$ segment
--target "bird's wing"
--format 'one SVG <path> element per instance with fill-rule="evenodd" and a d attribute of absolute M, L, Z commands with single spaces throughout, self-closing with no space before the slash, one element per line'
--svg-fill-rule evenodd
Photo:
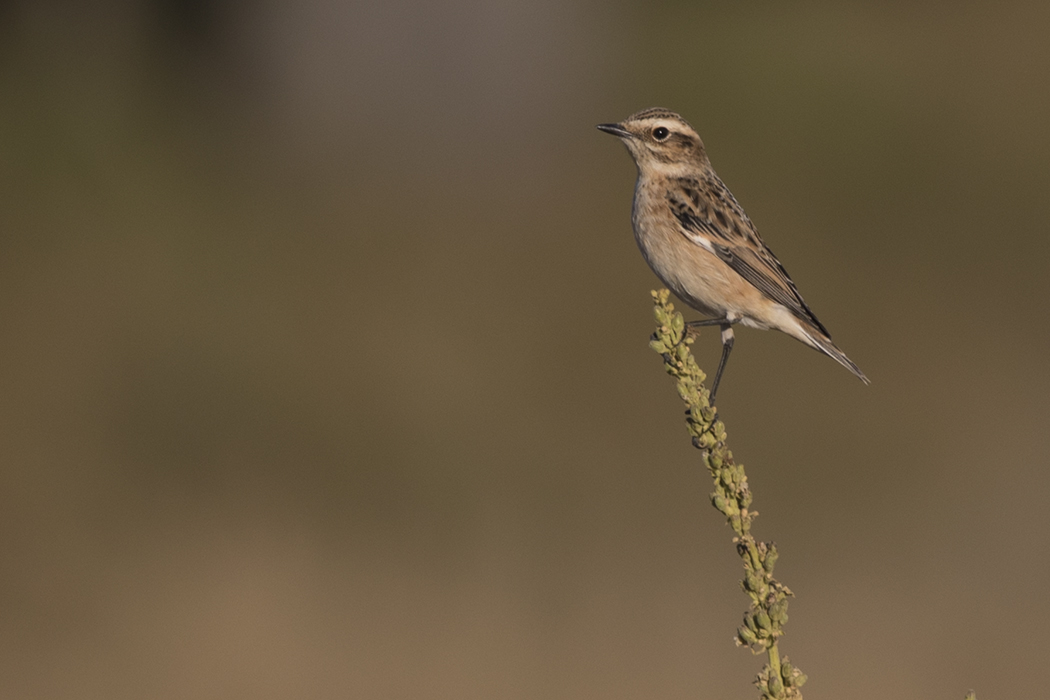
<path fill-rule="evenodd" d="M 761 239 L 755 228 L 731 193 L 715 175 L 708 178 L 678 178 L 669 190 L 668 200 L 674 214 L 681 225 L 682 232 L 689 240 L 713 253 L 738 274 L 772 300 L 784 306 L 800 319 L 813 325 L 825 335 L 829 335 L 806 304 L 782 265 Z"/>

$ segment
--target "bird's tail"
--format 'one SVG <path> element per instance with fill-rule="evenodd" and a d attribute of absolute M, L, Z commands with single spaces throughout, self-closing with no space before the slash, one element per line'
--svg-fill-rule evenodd
<path fill-rule="evenodd" d="M 854 362 L 853 362 L 831 341 L 830 337 L 824 336 L 815 332 L 810 331 L 805 333 L 805 340 L 813 347 L 835 360 L 845 367 L 861 380 L 866 385 L 870 384 L 870 381 Z"/>

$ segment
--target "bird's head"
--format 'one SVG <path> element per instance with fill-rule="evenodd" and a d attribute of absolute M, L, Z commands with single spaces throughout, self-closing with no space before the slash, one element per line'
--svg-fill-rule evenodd
<path fill-rule="evenodd" d="M 675 174 L 679 170 L 710 166 L 703 143 L 696 131 L 678 114 L 662 108 L 650 108 L 637 113 L 618 123 L 598 125 L 598 129 L 618 137 L 623 141 L 641 171 L 662 171 L 668 174 Z"/>

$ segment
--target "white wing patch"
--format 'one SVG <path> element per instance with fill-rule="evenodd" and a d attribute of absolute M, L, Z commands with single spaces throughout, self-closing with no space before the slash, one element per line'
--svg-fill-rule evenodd
<path fill-rule="evenodd" d="M 685 236 L 692 242 L 700 246 L 708 252 L 714 253 L 715 251 L 710 239 L 696 231 L 685 227 L 680 227 L 680 229 Z"/>

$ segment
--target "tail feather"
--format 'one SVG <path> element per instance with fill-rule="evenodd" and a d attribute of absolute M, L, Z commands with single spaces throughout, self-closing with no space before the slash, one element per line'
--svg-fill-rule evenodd
<path fill-rule="evenodd" d="M 861 380 L 865 385 L 869 385 L 870 381 L 854 362 L 853 362 L 831 341 L 830 337 L 826 337 L 816 336 L 810 333 L 806 333 L 806 338 L 811 346 L 835 360 L 845 367 Z"/>

